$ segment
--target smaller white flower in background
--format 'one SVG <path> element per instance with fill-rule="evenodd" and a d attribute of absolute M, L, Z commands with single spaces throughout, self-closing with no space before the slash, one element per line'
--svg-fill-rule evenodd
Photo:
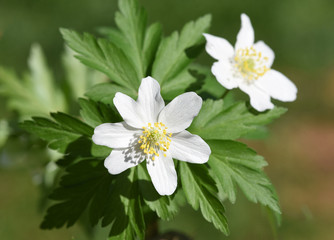
<path fill-rule="evenodd" d="M 206 49 L 209 55 L 219 61 L 214 63 L 211 70 L 221 85 L 228 89 L 239 88 L 249 95 L 251 104 L 257 111 L 263 111 L 274 107 L 270 100 L 270 97 L 282 101 L 293 101 L 296 99 L 297 89 L 295 85 L 285 76 L 276 70 L 270 69 L 274 60 L 274 52 L 262 41 L 254 42 L 254 31 L 249 18 L 246 14 L 241 14 L 241 28 L 237 36 L 236 44 L 234 48 L 226 39 L 207 34 L 203 34 L 207 40 Z"/>
<path fill-rule="evenodd" d="M 189 127 L 193 119 L 199 112 L 202 105 L 202 100 L 195 92 L 188 92 L 180 95 L 174 99 L 166 106 L 161 96 L 159 83 L 151 77 L 148 77 L 143 79 L 139 88 L 137 101 L 124 94 L 117 92 L 113 101 L 114 104 L 124 121 L 119 123 L 105 123 L 96 127 L 92 138 L 95 144 L 107 146 L 113 149 L 111 153 L 105 160 L 104 164 L 110 174 L 119 174 L 127 169 L 137 165 L 146 159 L 148 172 L 155 188 L 160 195 L 170 195 L 175 191 L 177 184 L 177 178 L 173 158 L 192 163 L 203 163 L 207 162 L 211 153 L 210 148 L 202 138 L 187 131 L 185 129 Z"/>

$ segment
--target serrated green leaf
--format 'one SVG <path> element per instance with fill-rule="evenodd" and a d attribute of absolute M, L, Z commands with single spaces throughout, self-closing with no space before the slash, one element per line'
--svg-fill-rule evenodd
<path fill-rule="evenodd" d="M 207 141 L 212 151 L 208 163 L 210 167 L 212 174 L 216 180 L 217 185 L 219 190 L 223 192 L 233 204 L 236 199 L 236 185 L 238 185 L 248 199 L 254 203 L 258 202 L 265 206 L 267 206 L 276 212 L 280 213 L 280 210 L 277 197 L 269 180 L 263 172 L 262 168 L 267 165 L 266 161 L 262 157 L 258 155 L 244 144 L 228 140 L 221 141 Z"/>
<path fill-rule="evenodd" d="M 115 179 L 114 187 L 109 199 L 108 202 L 113 203 L 108 205 L 107 205 L 104 216 L 102 220 L 102 226 L 106 226 L 112 223 L 112 225 L 110 233 L 111 239 L 121 239 L 120 237 L 124 237 L 123 239 L 133 239 L 135 235 L 140 237 L 140 239 L 144 239 L 145 231 L 145 224 L 141 207 L 138 191 L 138 185 L 136 181 L 136 168 L 132 168 L 122 173 Z"/>
<path fill-rule="evenodd" d="M 114 45 L 111 41 L 107 41 L 106 39 L 97 39 L 91 35 L 87 33 L 82 35 L 77 33 L 77 32 L 65 29 L 60 29 L 62 34 L 69 47 L 76 51 L 79 55 L 76 56 L 81 62 L 90 67 L 98 70 L 106 74 L 110 79 L 118 84 L 127 88 L 135 92 L 137 91 L 140 82 L 140 78 L 135 71 L 131 63 L 120 48 Z"/>
<path fill-rule="evenodd" d="M 58 123 L 52 121 L 46 118 L 37 117 L 33 117 L 33 121 L 25 121 L 19 125 L 20 127 L 29 132 L 38 136 L 42 139 L 48 142 L 51 149 L 57 150 L 62 153 L 65 153 L 70 146 L 70 144 L 82 137 L 85 136 L 89 138 L 93 135 L 93 128 L 84 123 L 79 120 L 68 115 L 63 113 L 53 113 L 52 116 Z"/>
<path fill-rule="evenodd" d="M 200 209 L 204 218 L 208 221 L 213 223 L 216 228 L 220 230 L 227 235 L 229 234 L 227 220 L 224 214 L 225 211 L 223 206 L 216 194 L 218 192 L 214 182 L 210 176 L 207 169 L 205 165 L 187 164 L 189 163 L 181 162 L 179 164 L 180 168 L 180 172 L 179 176 L 181 176 L 182 187 L 188 202 L 195 210 Z"/>
<path fill-rule="evenodd" d="M 121 122 L 122 120 L 118 112 L 117 112 L 107 105 L 104 104 L 100 102 L 99 103 L 89 100 L 81 98 L 82 99 L 79 99 L 80 108 L 81 106 L 80 114 L 85 121 L 86 122 L 91 126 L 95 128 L 97 126 L 104 123 L 113 122 Z"/>
<path fill-rule="evenodd" d="M 46 229 L 59 228 L 65 225 L 68 227 L 72 226 L 78 219 L 88 206 L 90 201 L 96 194 L 101 196 L 101 188 L 105 190 L 111 187 L 112 179 L 112 175 L 108 174 L 102 163 L 104 162 L 94 159 L 86 159 L 68 168 L 67 169 L 67 174 L 62 177 L 59 187 L 49 196 L 54 200 L 63 201 L 52 206 L 47 210 L 47 213 L 41 225 L 41 228 Z M 102 197 L 97 203 L 93 201 L 95 204 L 90 206 L 99 213 L 105 213 L 101 208 L 105 208 L 106 204 L 107 204 Z M 108 190 L 102 196 L 108 196 Z M 92 217 L 95 222 L 97 217 Z"/>
<path fill-rule="evenodd" d="M 76 133 L 86 136 L 90 137 L 93 135 L 94 131 L 94 129 L 81 121 L 67 114 L 60 112 L 56 112 L 58 113 L 51 113 L 52 118 L 56 120 L 63 128 Z"/>
<path fill-rule="evenodd" d="M 145 34 L 146 26 L 146 21 L 147 17 L 146 13 L 142 7 L 139 7 L 138 1 L 134 0 L 118 0 L 119 12 L 116 12 L 115 17 L 115 21 L 118 27 L 122 33 L 124 37 L 123 39 L 128 43 L 126 50 L 127 55 L 131 57 L 130 58 L 137 73 L 140 79 L 145 77 L 146 66 L 142 65 L 144 64 L 142 51 Z"/>
<path fill-rule="evenodd" d="M 208 140 L 211 139 L 236 139 L 250 132 L 255 130 L 258 126 L 270 123 L 273 120 L 278 117 L 286 111 L 286 108 L 276 107 L 271 110 L 261 113 L 252 113 L 246 104 L 242 102 L 236 103 L 229 107 L 225 108 L 222 100 L 215 101 L 208 99 L 203 104 L 200 113 L 194 120 L 188 130 L 192 133 L 199 135 L 203 138 Z"/>
<path fill-rule="evenodd" d="M 51 149 L 57 150 L 62 153 L 66 153 L 65 152 L 69 144 L 74 141 L 81 137 L 81 134 L 75 133 L 63 128 L 63 127 L 48 119 L 44 118 L 33 117 L 33 121 L 25 121 L 19 125 L 20 127 L 29 132 L 38 136 L 42 139 L 48 142 Z"/>
<path fill-rule="evenodd" d="M 128 90 L 128 89 L 112 83 L 101 83 L 103 84 L 98 84 L 94 86 L 85 93 L 86 96 L 91 99 L 97 102 L 101 102 L 103 103 L 112 105 L 113 103 L 113 99 L 115 96 L 116 92 L 121 92 L 133 98 L 137 97 L 137 93 Z"/>
<path fill-rule="evenodd" d="M 200 18 L 196 21 L 187 23 L 183 28 L 179 35 L 176 31 L 170 36 L 162 41 L 158 49 L 155 62 L 154 62 L 152 70 L 152 76 L 159 81 L 163 87 L 164 82 L 170 80 L 186 68 L 191 61 L 191 59 L 187 56 L 185 50 L 199 43 L 203 38 L 202 33 L 206 31 L 209 27 L 211 20 L 211 15 L 207 15 Z"/>
<path fill-rule="evenodd" d="M 140 191 L 143 196 L 144 201 L 149 207 L 152 211 L 156 212 L 156 213 L 161 219 L 166 220 L 170 220 L 174 217 L 177 212 L 177 207 L 174 202 L 171 201 L 169 197 L 165 196 L 160 196 L 156 191 L 154 188 L 148 173 L 146 169 L 144 167 L 141 163 L 138 167 L 138 178 Z"/>

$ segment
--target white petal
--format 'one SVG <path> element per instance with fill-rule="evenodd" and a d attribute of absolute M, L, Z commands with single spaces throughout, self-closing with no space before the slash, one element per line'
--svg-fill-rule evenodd
<path fill-rule="evenodd" d="M 142 127 L 147 125 L 147 122 L 144 121 L 143 116 L 143 111 L 136 101 L 135 101 L 130 97 L 122 93 L 118 92 L 117 92 L 113 100 L 115 106 L 122 117 L 127 124 L 133 127 L 138 128 L 142 128 Z"/>
<path fill-rule="evenodd" d="M 257 82 L 256 83 L 257 86 L 267 93 L 272 97 L 281 101 L 294 101 L 296 98 L 297 93 L 297 89 L 293 82 L 291 81 L 285 76 L 281 73 L 275 70 L 272 69 L 266 73 L 263 77 L 259 78 Z"/>
<path fill-rule="evenodd" d="M 159 122 L 163 123 L 168 127 L 167 132 L 173 133 L 180 132 L 189 127 L 194 117 L 198 115 L 202 105 L 202 99 L 196 93 L 192 92 L 188 92 L 178 96 L 171 101 L 161 112 L 159 116 Z"/>
<path fill-rule="evenodd" d="M 250 103 L 256 110 L 261 112 L 267 110 L 267 109 L 271 109 L 275 106 L 271 103 L 269 94 L 268 94 L 259 88 L 254 84 L 240 84 L 240 89 L 249 95 L 250 99 Z"/>
<path fill-rule="evenodd" d="M 200 136 L 194 135 L 189 132 L 185 130 L 172 136 L 172 139 L 169 151 L 170 151 L 173 158 L 179 160 L 188 162 L 201 164 L 207 162 L 211 153 L 210 147 L 208 145 Z"/>
<path fill-rule="evenodd" d="M 141 107 L 143 111 L 143 117 L 145 122 L 147 123 L 151 122 L 152 124 L 156 122 L 157 122 L 158 115 L 165 105 L 164 101 L 161 96 L 160 91 L 160 86 L 158 82 L 154 79 L 151 77 L 147 77 L 143 79 L 142 80 L 141 85 L 140 85 L 138 93 L 138 98 L 137 102 Z"/>
<path fill-rule="evenodd" d="M 113 150 L 109 156 L 105 159 L 104 166 L 108 169 L 109 173 L 114 175 L 122 172 L 128 169 L 137 165 L 145 159 L 139 154 L 134 154 L 133 150 L 132 148 L 128 148 L 126 149 L 121 149 Z"/>
<path fill-rule="evenodd" d="M 262 56 L 268 58 L 268 60 L 265 65 L 269 68 L 271 68 L 272 65 L 275 57 L 275 55 L 272 49 L 262 41 L 259 41 L 254 44 L 254 48 L 258 51 L 256 52 L 261 52 Z"/>
<path fill-rule="evenodd" d="M 232 89 L 237 87 L 238 86 L 238 82 L 235 77 L 236 76 L 233 76 L 235 70 L 231 63 L 229 61 L 225 60 L 220 60 L 222 61 L 215 62 L 212 67 L 211 70 L 213 74 L 216 78 L 219 83 L 223 86 L 228 89 Z"/>
<path fill-rule="evenodd" d="M 98 126 L 94 129 L 94 134 L 92 138 L 93 142 L 98 145 L 101 145 L 106 146 L 112 148 L 125 148 L 130 146 L 131 140 L 136 136 L 134 135 L 142 133 L 141 132 L 141 131 L 130 127 L 124 122 L 120 122 L 122 123 L 105 123 Z"/>
<path fill-rule="evenodd" d="M 252 46 L 254 42 L 254 31 L 249 18 L 246 14 L 241 14 L 241 28 L 237 36 L 237 40 L 235 46 L 235 50 L 237 50 L 240 48 L 244 48 Z"/>
<path fill-rule="evenodd" d="M 172 158 L 168 152 L 166 152 L 166 157 L 163 156 L 163 152 L 162 154 L 161 152 L 159 157 L 156 157 L 154 161 L 150 160 L 151 161 L 147 161 L 147 168 L 153 184 L 155 188 L 160 195 L 170 195 L 176 190 L 177 184 L 177 175 L 175 169 L 174 163 Z"/>
<path fill-rule="evenodd" d="M 218 60 L 223 59 L 227 59 L 233 56 L 234 54 L 234 49 L 233 47 L 226 39 L 218 37 L 208 34 L 203 34 L 206 39 L 207 43 L 206 44 L 206 50 L 209 55 Z"/>

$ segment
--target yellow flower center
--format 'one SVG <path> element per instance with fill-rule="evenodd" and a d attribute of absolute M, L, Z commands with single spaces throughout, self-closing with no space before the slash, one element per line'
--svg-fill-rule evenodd
<path fill-rule="evenodd" d="M 141 144 L 140 147 L 144 153 L 150 156 L 153 161 L 154 161 L 156 156 L 159 157 L 159 151 L 165 152 L 169 149 L 170 146 L 172 133 L 167 133 L 167 127 L 161 122 L 157 122 L 152 125 L 150 122 L 147 127 L 143 127 L 143 131 L 141 136 L 139 138 L 138 143 Z M 166 157 L 166 153 L 162 154 Z"/>
<path fill-rule="evenodd" d="M 262 53 L 255 50 L 253 46 L 252 47 L 242 48 L 237 50 L 234 58 L 235 62 L 235 66 L 238 70 L 244 80 L 245 79 L 248 83 L 252 83 L 255 80 L 264 75 L 264 74 L 271 69 L 266 66 L 266 62 L 268 61 L 268 57 L 262 56 Z"/>

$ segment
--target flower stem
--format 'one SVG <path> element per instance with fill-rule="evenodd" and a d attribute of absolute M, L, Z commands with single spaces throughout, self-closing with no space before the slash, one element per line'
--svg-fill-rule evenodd
<path fill-rule="evenodd" d="M 221 99 L 224 99 L 226 96 L 230 91 L 231 90 L 227 89 L 226 90 L 221 97 Z"/>

